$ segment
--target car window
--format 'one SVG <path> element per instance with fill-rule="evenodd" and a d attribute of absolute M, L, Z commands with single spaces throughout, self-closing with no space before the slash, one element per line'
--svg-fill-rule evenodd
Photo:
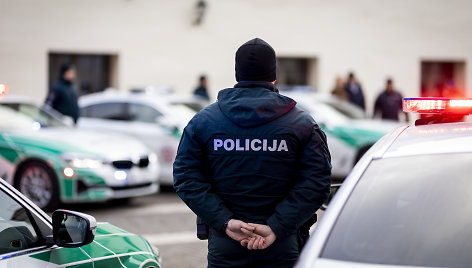
<path fill-rule="evenodd" d="M 162 113 L 161 113 L 152 107 L 151 107 L 147 105 L 136 103 L 129 103 L 129 114 L 132 121 L 136 121 L 150 123 L 156 123 L 157 118 L 162 116 Z"/>
<path fill-rule="evenodd" d="M 472 210 L 472 180 L 470 179 L 472 154 L 455 154 L 427 155 L 374 160 L 365 171 L 341 212 L 322 252 L 322 258 L 365 263 L 388 264 L 435 267 L 468 267 L 472 261 L 472 227 L 472 218 L 470 214 Z"/>
<path fill-rule="evenodd" d="M 5 122 L 1 122 L 2 127 L 7 126 L 13 129 L 25 129 L 29 128 L 38 129 L 44 127 L 59 127 L 57 126 L 65 127 L 66 125 L 59 119 L 42 109 L 34 105 L 22 103 L 1 103 L 2 111 L 1 109 L 0 113 L 6 115 L 1 118 L 5 118 Z"/>
<path fill-rule="evenodd" d="M 94 104 L 87 106 L 81 108 L 80 110 L 81 116 L 86 117 L 117 120 L 129 121 L 130 118 L 127 112 L 127 104 L 120 102 L 107 102 L 103 103 Z"/>
<path fill-rule="evenodd" d="M 38 237 L 30 219 L 28 211 L 9 195 L 2 191 L 0 191 L 0 203 L 2 204 L 2 208 L 0 211 L 0 255 L 30 248 L 38 246 Z"/>

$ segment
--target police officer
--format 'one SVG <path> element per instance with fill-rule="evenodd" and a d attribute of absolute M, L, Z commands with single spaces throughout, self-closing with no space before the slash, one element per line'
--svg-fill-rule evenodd
<path fill-rule="evenodd" d="M 273 48 L 263 40 L 256 38 L 245 43 L 236 51 L 236 86 L 219 91 L 218 101 L 196 114 L 184 130 L 174 164 L 174 187 L 181 198 L 210 228 L 208 247 L 208 267 L 293 267 L 299 254 L 297 233 L 304 223 L 310 219 L 328 196 L 330 186 L 331 164 L 325 135 L 311 116 L 297 107 L 294 100 L 279 94 L 273 83 L 276 79 L 276 57 Z"/>

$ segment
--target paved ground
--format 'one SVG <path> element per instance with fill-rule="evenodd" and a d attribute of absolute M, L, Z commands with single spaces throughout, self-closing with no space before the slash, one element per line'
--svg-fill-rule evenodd
<path fill-rule="evenodd" d="M 134 199 L 129 202 L 115 202 L 103 204 L 92 204 L 70 205 L 66 208 L 78 211 L 93 215 L 99 221 L 107 221 L 128 231 L 142 235 L 152 244 L 156 246 L 160 251 L 163 261 L 164 267 L 179 268 L 199 268 L 206 267 L 207 242 L 198 240 L 196 237 L 195 215 L 185 205 L 171 189 L 164 189 L 160 194 Z"/>

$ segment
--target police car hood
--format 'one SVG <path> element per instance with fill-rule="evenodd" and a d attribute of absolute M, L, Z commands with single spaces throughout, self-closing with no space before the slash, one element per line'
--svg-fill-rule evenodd
<path fill-rule="evenodd" d="M 225 116 L 234 123 L 241 127 L 252 127 L 261 125 L 276 119 L 289 112 L 296 104 L 296 102 L 290 98 L 277 93 L 275 87 L 270 83 L 259 83 L 261 84 L 256 84 L 241 85 L 245 87 L 228 88 L 220 91 L 218 95 L 218 105 Z M 241 83 L 235 86 L 240 86 Z"/>

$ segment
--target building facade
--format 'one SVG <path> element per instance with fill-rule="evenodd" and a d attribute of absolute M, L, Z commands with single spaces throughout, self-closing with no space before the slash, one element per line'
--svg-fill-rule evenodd
<path fill-rule="evenodd" d="M 55 72 L 62 61 L 72 61 L 80 67 L 81 93 L 98 91 L 110 86 L 124 90 L 154 85 L 171 87 L 178 92 L 190 92 L 196 87 L 198 76 L 204 74 L 208 75 L 210 94 L 214 100 L 220 89 L 234 85 L 234 55 L 237 48 L 246 41 L 258 36 L 273 45 L 279 59 L 279 81 L 282 86 L 306 86 L 318 92 L 330 92 L 337 76 L 345 77 L 352 71 L 363 86 L 369 110 L 387 78 L 391 77 L 404 96 L 441 95 L 444 87 L 453 87 L 465 95 L 471 96 L 472 70 L 472 37 L 469 33 L 472 23 L 472 2 L 467 0 L 399 0 L 395 1 L 379 0 L 295 0 L 291 1 L 273 0 L 177 0 L 173 1 L 155 0 L 0 0 L 0 83 L 9 84 L 11 95 L 27 95 L 39 103 L 43 102 L 49 88 L 57 76 Z"/>

